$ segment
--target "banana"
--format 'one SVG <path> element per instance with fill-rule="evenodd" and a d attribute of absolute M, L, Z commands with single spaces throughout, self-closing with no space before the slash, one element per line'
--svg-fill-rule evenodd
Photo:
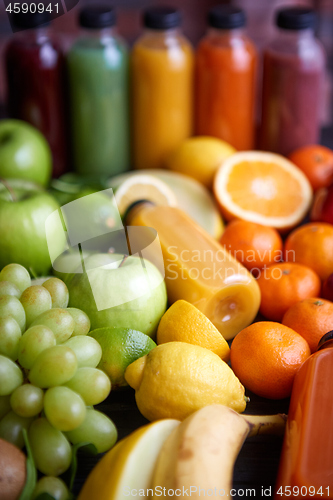
<path fill-rule="evenodd" d="M 169 497 L 183 498 L 189 496 L 196 498 L 202 497 L 209 490 L 224 490 L 224 496 L 228 496 L 232 485 L 234 464 L 246 437 L 264 433 L 283 434 L 287 415 L 260 416 L 242 415 L 223 405 L 212 405 L 203 408 L 194 413 L 186 419 L 176 428 L 172 432 L 162 447 L 155 466 L 152 488 L 154 493 L 153 498 L 159 496 L 160 489 L 165 487 Z M 222 495 L 222 491 L 216 495 Z"/>

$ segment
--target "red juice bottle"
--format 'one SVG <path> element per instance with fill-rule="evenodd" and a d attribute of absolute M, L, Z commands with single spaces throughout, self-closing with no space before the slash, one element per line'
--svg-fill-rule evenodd
<path fill-rule="evenodd" d="M 275 492 L 275 500 L 288 497 L 292 498 L 313 499 L 333 499 L 333 330 L 324 335 L 319 343 L 317 351 L 304 362 L 297 372 L 293 385 L 288 414 L 288 418 L 281 455 L 276 487 Z"/>
<path fill-rule="evenodd" d="M 53 176 L 57 177 L 66 171 L 68 166 L 68 156 L 65 111 L 65 90 L 64 57 L 60 48 L 60 44 L 50 35 L 48 13 L 37 13 L 33 14 L 29 13 L 13 15 L 12 21 L 16 27 L 24 30 L 15 34 L 7 46 L 5 52 L 5 65 L 6 73 L 8 113 L 10 117 L 26 121 L 41 131 L 49 143 L 53 159 Z"/>
<path fill-rule="evenodd" d="M 318 143 L 320 132 L 320 119 L 325 70 L 325 58 L 323 48 L 314 35 L 315 14 L 311 9 L 295 8 L 281 9 L 277 15 L 276 22 L 278 29 L 278 34 L 267 46 L 264 52 L 262 102 L 262 117 L 260 139 L 260 145 L 262 149 L 286 155 L 290 154 L 293 150 L 306 145 Z"/>

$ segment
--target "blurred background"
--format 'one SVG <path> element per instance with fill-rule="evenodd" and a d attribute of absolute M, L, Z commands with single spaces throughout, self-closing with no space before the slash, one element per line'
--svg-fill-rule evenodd
<path fill-rule="evenodd" d="M 316 10 L 318 18 L 316 34 L 324 46 L 327 57 L 327 73 L 322 121 L 323 128 L 322 133 L 322 143 L 333 144 L 333 140 L 331 128 L 333 128 L 333 101 L 332 97 L 333 79 L 333 0 L 181 0 L 114 0 L 110 3 L 117 8 L 117 27 L 119 34 L 123 36 L 130 46 L 142 32 L 141 13 L 144 8 L 156 5 L 168 5 L 179 8 L 183 15 L 183 32 L 191 41 L 194 47 L 206 31 L 206 14 L 210 7 L 223 3 L 242 7 L 247 13 L 247 34 L 255 43 L 260 53 L 261 49 L 274 34 L 274 12 L 282 6 L 292 6 L 296 5 L 310 7 Z M 91 0 L 80 0 L 73 9 L 53 22 L 53 28 L 61 38 L 64 49 L 68 49 L 78 34 L 77 18 L 79 9 L 88 4 L 94 4 L 98 2 Z M 5 10 L 4 0 L 0 0 L 0 59 L 7 42 L 12 35 L 11 28 Z M 0 76 L 0 102 L 4 102 L 4 90 L 3 67 Z"/>

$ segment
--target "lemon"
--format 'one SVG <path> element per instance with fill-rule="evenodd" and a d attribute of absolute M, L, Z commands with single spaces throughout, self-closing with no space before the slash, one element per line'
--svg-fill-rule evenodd
<path fill-rule="evenodd" d="M 88 477 L 79 495 L 78 500 L 90 500 L 94 498 L 101 500 L 122 500 L 127 496 L 131 496 L 131 490 L 145 490 L 151 486 L 156 460 L 164 443 L 173 430 L 181 423 L 179 421 L 171 419 L 166 419 L 141 427 L 127 437 L 123 439 L 98 462 Z"/>
<path fill-rule="evenodd" d="M 228 361 L 230 352 L 228 344 L 222 335 L 208 318 L 194 306 L 185 300 L 178 300 L 170 307 L 162 317 L 159 324 L 157 332 L 157 344 L 161 344 L 173 341 L 179 341 L 201 346 L 212 351 L 225 361 Z"/>
<path fill-rule="evenodd" d="M 226 158 L 237 151 L 229 144 L 217 138 L 205 136 L 197 136 L 185 140 L 167 159 L 166 166 L 168 169 L 188 175 L 196 179 L 208 188 L 212 187 L 215 174 Z"/>
<path fill-rule="evenodd" d="M 140 357 L 143 356 L 156 346 L 155 342 L 148 336 L 141 332 L 127 328 L 105 327 L 91 331 L 88 335 L 96 339 L 102 348 L 102 357 L 100 362 L 98 368 L 104 371 L 109 377 L 111 381 L 113 389 L 128 385 L 124 378 L 124 373 L 127 366 Z"/>
<path fill-rule="evenodd" d="M 136 403 L 141 413 L 150 421 L 166 418 L 172 418 L 182 420 L 195 411 L 205 406 L 216 404 L 221 404 L 240 412 L 245 411 L 246 403 L 244 393 L 244 388 L 229 366 L 216 354 L 209 350 L 199 346 L 181 342 L 169 342 L 156 347 L 147 355 L 140 358 L 128 366 L 125 372 L 125 378 L 129 385 L 135 389 Z"/>

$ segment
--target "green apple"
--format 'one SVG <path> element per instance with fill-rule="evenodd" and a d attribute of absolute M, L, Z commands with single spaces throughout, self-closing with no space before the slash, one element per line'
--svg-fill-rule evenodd
<path fill-rule="evenodd" d="M 41 132 L 29 124 L 23 121 L 10 119 L 0 120 L 0 178 L 16 178 L 28 180 L 46 186 L 49 184 L 52 171 L 52 159 L 50 147 Z"/>
<path fill-rule="evenodd" d="M 63 251 L 65 243 L 65 236 L 50 224 L 48 229 L 49 241 L 46 240 L 45 222 L 49 215 L 59 209 L 59 205 L 53 197 L 40 186 L 29 182 L 14 179 L 0 182 L 0 269 L 10 263 L 16 262 L 33 271 L 38 275 L 45 275 L 50 271 L 51 265 L 48 243 L 55 253 L 59 254 Z"/>
<path fill-rule="evenodd" d="M 94 254 L 84 260 L 84 271 L 64 276 L 70 294 L 69 307 L 74 307 L 83 310 L 90 318 L 92 330 L 108 326 L 138 330 L 153 338 L 155 335 L 158 324 L 167 307 L 167 296 L 165 283 L 159 270 L 150 262 L 135 256 L 130 256 L 123 260 L 123 256 L 119 254 Z"/>

